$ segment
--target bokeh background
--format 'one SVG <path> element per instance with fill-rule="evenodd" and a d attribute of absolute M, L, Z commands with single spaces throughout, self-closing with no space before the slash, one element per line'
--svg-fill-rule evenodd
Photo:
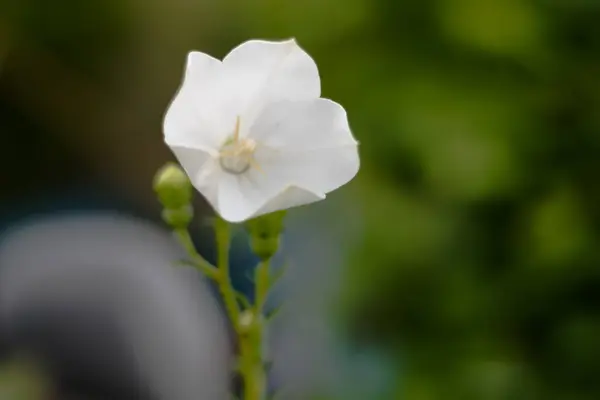
<path fill-rule="evenodd" d="M 311 297 L 312 286 L 329 266 L 318 260 L 335 260 L 335 295 L 315 307 L 334 310 L 328 315 L 346 349 L 341 368 L 353 366 L 327 398 L 350 398 L 342 388 L 377 387 L 359 399 L 589 400 L 600 398 L 600 2 L 594 0 L 112 0 L 6 0 L 0 3 L 0 229 L 7 229 L 22 218 L 65 210 L 96 209 L 117 210 L 159 223 L 159 209 L 151 189 L 152 174 L 171 156 L 162 142 L 161 121 L 166 108 L 180 82 L 186 53 L 193 48 L 220 57 L 248 38 L 281 39 L 295 37 L 320 66 L 324 94 L 346 107 L 352 127 L 361 144 L 362 168 L 356 180 L 332 196 L 331 203 L 291 212 L 312 217 L 310 224 L 299 224 L 292 249 L 310 240 L 313 257 L 301 260 L 319 265 L 298 292 Z"/>

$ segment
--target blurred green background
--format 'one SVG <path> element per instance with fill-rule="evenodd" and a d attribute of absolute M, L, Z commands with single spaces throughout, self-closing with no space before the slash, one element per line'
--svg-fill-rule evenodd
<path fill-rule="evenodd" d="M 76 186 L 116 192 L 142 212 L 159 215 L 150 186 L 152 174 L 170 155 L 162 142 L 161 119 L 180 81 L 186 53 L 193 48 L 220 57 L 248 38 L 283 39 L 293 36 L 315 59 L 321 71 L 324 95 L 346 106 L 353 131 L 361 143 L 362 169 L 357 179 L 341 192 L 362 227 L 356 244 L 345 249 L 348 262 L 343 281 L 343 313 L 348 332 L 358 341 L 377 344 L 397 362 L 395 398 L 413 400 L 462 399 L 549 399 L 590 400 L 600 398 L 600 59 L 600 1 L 593 0 L 127 0 L 4 0 L 0 5 L 0 206 L 8 207 Z M 333 215 L 326 224 L 343 223 Z"/>

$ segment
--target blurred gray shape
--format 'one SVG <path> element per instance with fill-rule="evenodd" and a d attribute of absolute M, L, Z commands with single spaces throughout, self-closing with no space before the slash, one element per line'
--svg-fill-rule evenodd
<path fill-rule="evenodd" d="M 342 286 L 345 282 L 346 264 L 349 252 L 360 238 L 362 221 L 360 209 L 334 194 L 327 201 L 294 210 L 287 218 L 282 253 L 278 254 L 277 264 L 284 262 L 283 258 L 289 261 L 289 267 L 270 299 L 271 306 L 282 304 L 282 310 L 271 323 L 269 333 L 269 355 L 273 362 L 272 373 L 273 386 L 281 389 L 286 400 L 305 400 L 317 394 L 333 399 L 356 400 L 390 398 L 386 395 L 394 379 L 389 361 L 376 351 L 366 348 L 357 349 L 352 346 L 352 341 L 337 315 L 340 306 Z"/>
<path fill-rule="evenodd" d="M 343 266 L 344 250 L 348 237 L 356 228 L 356 216 L 344 217 L 345 225 L 335 226 L 336 219 L 340 217 L 340 203 L 329 200 L 309 207 L 298 209 L 287 218 L 282 254 L 277 255 L 288 260 L 289 265 L 283 278 L 271 297 L 272 304 L 282 303 L 282 311 L 272 322 L 270 328 L 270 351 L 273 362 L 272 375 L 274 386 L 281 387 L 287 400 L 305 399 L 315 392 L 335 395 L 338 381 L 343 380 L 343 372 L 340 368 L 340 345 L 343 340 L 335 323 L 334 310 L 344 272 Z"/>
<path fill-rule="evenodd" d="M 183 255 L 169 235 L 151 224 L 124 216 L 105 213 L 37 218 L 3 235 L 4 240 L 0 242 L 0 329 L 11 348 L 23 348 L 45 358 L 61 377 L 75 384 L 98 386 L 98 394 L 111 385 L 121 391 L 123 398 L 179 400 L 198 399 L 219 400 L 228 398 L 230 377 L 231 351 L 225 322 L 207 285 L 196 271 L 171 265 Z M 118 392 L 105 392 L 104 397 L 114 399 Z"/>

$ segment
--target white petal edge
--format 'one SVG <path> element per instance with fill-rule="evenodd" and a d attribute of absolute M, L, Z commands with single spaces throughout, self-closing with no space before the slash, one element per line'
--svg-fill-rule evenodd
<path fill-rule="evenodd" d="M 202 150 L 178 146 L 173 146 L 171 149 L 181 166 L 188 176 L 195 189 L 202 194 L 213 207 L 217 200 L 217 182 L 218 176 L 214 175 L 219 172 L 214 158 L 208 153 Z"/>
<path fill-rule="evenodd" d="M 184 81 L 191 84 L 198 85 L 206 84 L 222 65 L 221 61 L 207 54 L 196 51 L 192 51 L 187 54 L 186 65 L 184 75 Z"/>
<path fill-rule="evenodd" d="M 284 149 L 290 151 L 300 151 L 358 144 L 351 131 L 346 111 L 340 104 L 325 98 L 319 98 L 306 101 L 281 101 L 273 103 L 266 107 L 251 128 L 250 136 L 258 142 L 272 149 Z"/>
<path fill-rule="evenodd" d="M 310 55 L 298 45 L 294 38 L 284 41 L 250 40 L 234 48 L 223 60 L 224 73 L 226 77 L 227 91 L 236 91 L 238 94 L 236 107 L 240 110 L 242 120 L 250 126 L 256 117 L 266 105 L 272 102 L 282 100 L 305 100 L 318 98 L 320 94 L 320 79 L 317 65 Z"/>
<path fill-rule="evenodd" d="M 323 194 L 315 193 L 294 185 L 290 185 L 274 198 L 270 200 L 251 217 L 255 217 L 281 210 L 283 210 L 310 204 L 323 200 L 327 197 Z"/>
<path fill-rule="evenodd" d="M 265 170 L 265 174 L 272 179 L 296 185 L 314 193 L 329 193 L 350 181 L 358 172 L 360 165 L 357 142 L 351 133 L 346 114 L 342 106 L 330 100 L 324 99 L 317 99 L 312 101 L 298 102 L 280 102 L 269 107 L 252 128 L 250 134 L 259 144 L 256 156 L 257 163 Z"/>
<path fill-rule="evenodd" d="M 312 192 L 295 185 L 263 180 L 259 182 L 245 176 L 238 176 L 228 175 L 220 182 L 215 210 L 223 219 L 233 223 L 239 223 L 263 214 L 295 207 L 316 202 L 324 199 L 326 195 Z M 280 187 L 276 191 L 272 191 L 276 187 Z"/>
<path fill-rule="evenodd" d="M 272 180 L 260 175 L 255 171 L 250 171 L 240 175 L 234 175 L 226 173 L 221 175 L 218 187 L 216 204 L 214 206 L 217 213 L 224 219 L 232 223 L 241 222 L 248 219 L 255 213 L 270 199 L 276 195 L 281 189 L 283 182 Z"/>
<path fill-rule="evenodd" d="M 222 73 L 222 62 L 204 53 L 193 51 L 188 54 L 183 81 L 168 108 L 163 121 L 163 128 L 165 141 L 170 147 L 179 146 L 199 149 L 207 151 L 216 149 L 222 142 L 228 130 L 232 129 L 235 122 L 235 116 L 228 112 L 227 96 L 219 87 L 218 83 Z"/>

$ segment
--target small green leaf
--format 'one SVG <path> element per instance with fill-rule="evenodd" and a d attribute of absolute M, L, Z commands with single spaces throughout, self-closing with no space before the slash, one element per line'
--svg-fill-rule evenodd
<path fill-rule="evenodd" d="M 273 308 L 266 313 L 265 318 L 268 321 L 270 321 L 276 317 L 280 312 L 283 307 L 283 305 L 281 304 Z"/>
<path fill-rule="evenodd" d="M 182 259 L 175 262 L 175 265 L 180 266 L 188 266 L 196 268 L 196 264 L 191 261 L 191 260 L 186 259 Z"/>
<path fill-rule="evenodd" d="M 269 287 L 274 287 L 281 279 L 283 277 L 289 266 L 289 262 L 285 262 L 281 267 L 277 269 L 270 279 Z"/>

